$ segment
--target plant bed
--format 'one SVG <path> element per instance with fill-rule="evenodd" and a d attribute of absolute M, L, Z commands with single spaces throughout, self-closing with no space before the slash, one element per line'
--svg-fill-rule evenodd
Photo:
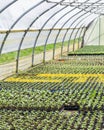
<path fill-rule="evenodd" d="M 75 53 L 73 52 L 72 54 L 68 54 L 68 56 L 96 56 L 101 55 L 99 56 L 104 56 L 104 53 Z"/>
<path fill-rule="evenodd" d="M 0 129 L 2 129 L 6 129 L 9 124 L 6 124 L 10 117 L 11 115 L 11 121 L 15 127 L 15 129 L 19 129 L 23 128 L 23 130 L 29 129 L 46 130 L 76 130 L 103 130 L 104 104 L 104 97 L 103 93 L 104 87 L 104 80 L 103 76 L 104 72 L 104 58 L 100 56 L 94 57 L 86 56 L 78 57 L 73 57 L 73 59 L 69 58 L 67 61 L 65 58 L 64 62 L 57 61 L 53 61 L 33 67 L 33 68 L 16 76 L 13 76 L 13 78 L 30 79 L 54 80 L 55 79 L 63 81 L 61 82 L 31 82 L 33 83 L 27 82 L 14 82 L 8 81 L 1 82 L 1 86 L 2 90 L 0 92 L 0 105 L 1 109 L 0 120 L 3 122 L 0 124 Z M 3 123 L 6 126 L 3 128 L 2 126 Z M 102 66 L 98 63 L 102 62 Z M 17 121 L 21 119 L 21 123 Z M 25 120 L 26 124 L 23 124 Z M 7 114 L 9 116 L 7 119 Z"/>
<path fill-rule="evenodd" d="M 77 50 L 73 52 L 69 52 L 69 54 L 77 54 L 75 55 L 80 54 L 84 55 L 82 54 L 86 54 L 91 55 L 89 54 L 94 55 L 104 55 L 104 46 L 84 46 L 84 47 Z"/>

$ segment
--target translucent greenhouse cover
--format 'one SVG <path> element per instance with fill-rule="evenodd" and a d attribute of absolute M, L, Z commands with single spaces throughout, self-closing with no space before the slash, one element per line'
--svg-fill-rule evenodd
<path fill-rule="evenodd" d="M 85 28 L 98 17 L 98 16 L 103 14 L 104 1 L 102 0 L 5 0 L 1 0 L 0 3 L 0 33 L 1 31 L 0 38 L 0 53 L 5 53 L 18 50 L 19 48 L 21 49 L 30 48 L 34 46 L 36 43 L 36 46 L 43 45 L 47 42 L 49 43 L 53 43 L 56 41 L 58 42 L 63 41 L 62 40 L 64 36 L 66 41 L 70 39 L 68 38 L 74 39 L 75 35 L 76 37 L 76 32 L 78 32 L 77 37 L 79 37 L 79 30 L 84 27 Z M 76 29 L 73 31 L 71 30 Z M 67 31 L 67 36 L 66 34 Z"/>
<path fill-rule="evenodd" d="M 10 28 L 20 16 L 24 14 L 24 16 L 20 19 L 12 29 L 27 29 L 32 21 L 36 18 L 39 17 L 39 19 L 35 22 L 34 23 L 31 27 L 31 29 L 41 29 L 42 26 L 50 16 L 57 12 L 60 9 L 66 7 L 55 3 L 51 3 L 44 0 L 45 1 L 39 0 L 15 0 L 15 2 L 13 3 L 8 7 L 1 13 L 0 14 L 0 30 L 6 30 L 10 29 Z M 45 27 L 46 28 L 51 28 L 54 22 L 66 12 L 73 9 L 75 7 L 72 7 L 68 6 L 65 10 L 61 11 L 57 15 L 53 17 L 53 19 L 49 21 Z M 66 19 L 72 15 L 80 10 L 76 8 L 76 9 L 71 12 L 63 19 L 54 27 L 59 28 L 60 28 L 62 24 L 63 24 Z M 6 1 L 1 0 L 0 3 L 0 10 L 1 10 L 14 1 L 12 0 L 4 0 Z M 28 13 L 25 14 L 24 13 L 30 9 L 31 9 Z M 80 2 L 84 1 L 83 2 L 86 0 L 79 0 Z M 92 13 L 92 19 L 94 15 Z M 97 0 L 93 0 L 93 2 L 95 1 Z M 40 14 L 45 13 L 42 15 Z M 46 13 L 43 12 L 47 11 L 46 12 Z M 69 25 L 65 26 L 68 27 L 68 26 Z M 51 0 L 54 1 L 56 0 Z M 87 21 L 89 20 L 88 18 Z"/>
<path fill-rule="evenodd" d="M 103 30 L 104 24 L 104 16 L 100 16 L 102 17 L 97 18 L 90 27 L 87 31 L 85 37 L 85 45 L 104 45 L 104 28 Z"/>

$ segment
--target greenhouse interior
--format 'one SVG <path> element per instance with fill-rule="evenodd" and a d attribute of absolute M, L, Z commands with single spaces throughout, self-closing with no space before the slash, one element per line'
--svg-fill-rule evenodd
<path fill-rule="evenodd" d="M 104 130 L 104 0 L 1 0 L 0 3 L 0 130 Z"/>

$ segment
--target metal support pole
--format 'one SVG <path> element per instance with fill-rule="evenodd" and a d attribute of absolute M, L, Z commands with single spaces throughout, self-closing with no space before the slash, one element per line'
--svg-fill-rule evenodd
<path fill-rule="evenodd" d="M 57 25 L 60 20 L 68 14 L 74 11 L 75 8 L 71 9 L 73 10 L 70 10 L 61 16 L 54 24 L 50 30 L 46 39 L 44 49 L 44 53 L 45 51 L 43 58 L 45 61 L 46 49 L 47 43 L 50 36 L 52 32 L 52 31 L 56 25 Z"/>
<path fill-rule="evenodd" d="M 82 39 L 81 48 L 83 48 L 84 44 L 84 37 L 87 30 L 87 28 L 86 28 L 83 35 Z"/>

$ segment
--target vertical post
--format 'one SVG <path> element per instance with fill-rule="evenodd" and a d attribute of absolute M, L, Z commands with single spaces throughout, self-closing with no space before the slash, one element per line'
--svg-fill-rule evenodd
<path fill-rule="evenodd" d="M 32 54 L 32 63 L 31 67 L 35 66 L 34 65 L 34 54 Z"/>
<path fill-rule="evenodd" d="M 19 59 L 16 58 L 16 74 L 18 74 L 19 63 Z"/>
<path fill-rule="evenodd" d="M 84 39 L 87 29 L 88 28 L 85 28 L 84 33 L 82 37 L 81 49 L 82 48 L 84 47 Z"/>
<path fill-rule="evenodd" d="M 43 62 L 45 65 L 45 60 L 46 54 L 45 56 L 46 52 L 46 46 L 45 49 L 43 52 Z"/>

